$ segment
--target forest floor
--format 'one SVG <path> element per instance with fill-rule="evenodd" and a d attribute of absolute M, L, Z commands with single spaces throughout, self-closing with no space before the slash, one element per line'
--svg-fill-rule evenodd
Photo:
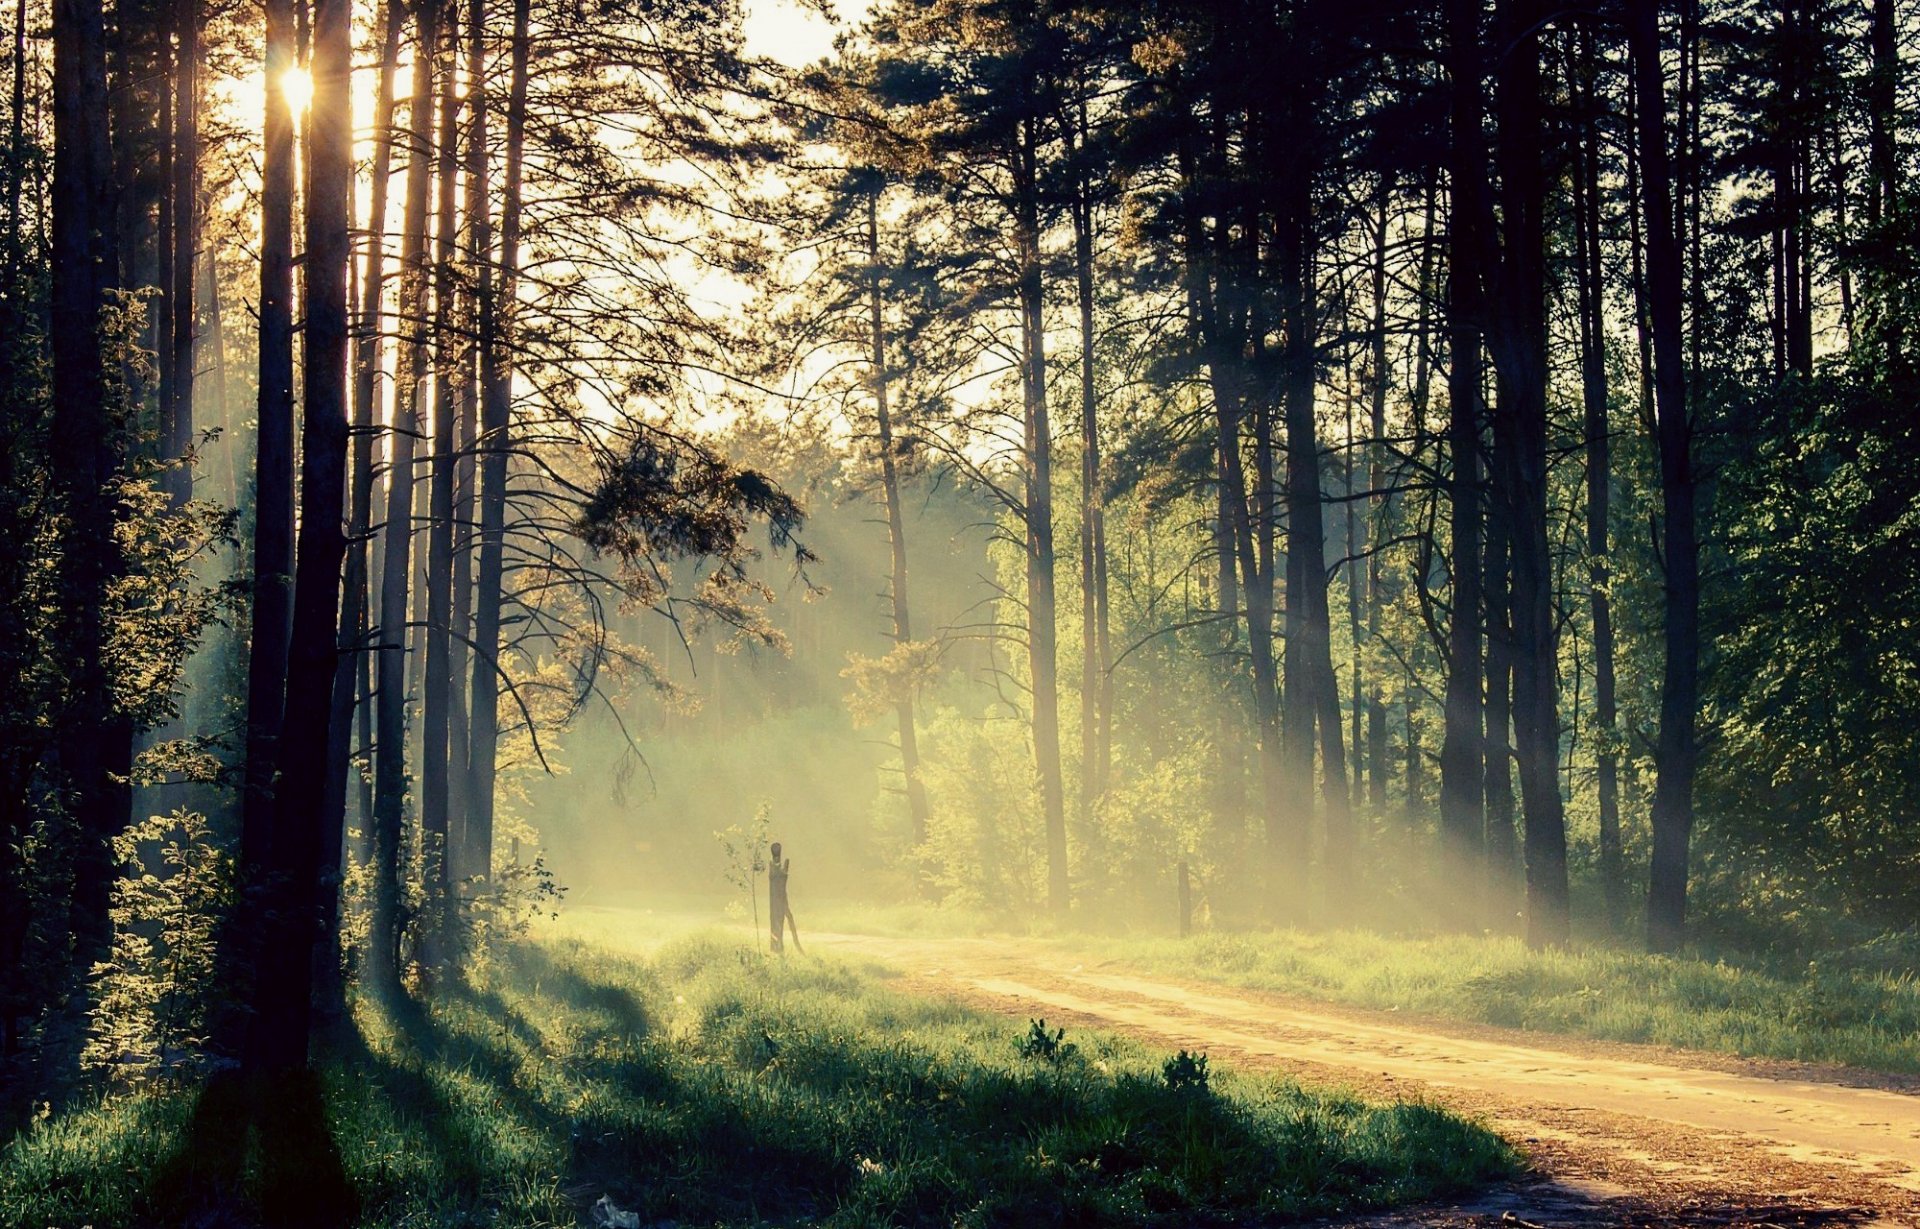
<path fill-rule="evenodd" d="M 744 930 L 673 932 L 626 916 L 620 943 L 549 935 L 474 953 L 465 974 L 384 1008 L 364 1001 L 324 1049 L 317 1080 L 279 1092 L 248 1114 L 235 1083 L 166 1082 L 52 1107 L 0 1147 L 0 1226 L 118 1229 L 454 1229 L 468 1226 L 739 1227 L 1010 1229 L 1034 1225 L 1251 1226 L 1404 1206 L 1487 1189 L 1519 1172 L 1518 1154 L 1484 1125 L 1407 1096 L 1362 1097 L 1255 1070 L 1177 1061 L 1167 1048 L 1080 1026 L 1061 1034 L 900 988 L 860 955 L 781 961 L 751 950 Z"/>
<path fill-rule="evenodd" d="M 1344 1085 L 1366 1096 L 1424 1097 L 1487 1121 L 1527 1154 L 1532 1178 L 1489 1198 L 1353 1223 L 1375 1225 L 1920 1225 L 1920 1077 L 1569 1037 L 1349 1007 L 1134 968 L 1058 943 L 1034 939 L 921 939 L 818 932 L 807 939 L 814 949 L 875 960 L 895 970 L 898 987 L 1015 1017 L 1044 1016 L 1050 1024 L 1117 1030 L 1158 1046 L 1202 1049 L 1241 1068 L 1276 1070 L 1309 1082 Z"/>

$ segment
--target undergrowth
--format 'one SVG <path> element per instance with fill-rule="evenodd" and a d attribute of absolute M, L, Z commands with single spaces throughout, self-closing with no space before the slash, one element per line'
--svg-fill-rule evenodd
<path fill-rule="evenodd" d="M 362 1006 L 351 1038 L 325 1061 L 306 1135 L 294 1106 L 278 1147 L 235 1131 L 239 1112 L 220 1093 L 185 1087 L 126 1094 L 34 1123 L 0 1152 L 0 1224 L 123 1226 L 168 1224 L 557 1225 L 587 1224 L 591 1206 L 635 1214 L 640 1225 L 749 1226 L 815 1223 L 837 1226 L 1240 1225 L 1390 1205 L 1463 1191 L 1514 1172 L 1515 1154 L 1487 1130 L 1426 1104 L 1384 1104 L 1206 1065 L 1201 1055 L 1167 1056 L 1100 1033 L 1066 1034 L 891 991 L 859 967 L 815 960 L 775 963 L 719 938 L 677 939 L 643 960 L 570 941 L 517 944 L 473 984 L 447 988 L 433 1003 L 385 1012 Z"/>

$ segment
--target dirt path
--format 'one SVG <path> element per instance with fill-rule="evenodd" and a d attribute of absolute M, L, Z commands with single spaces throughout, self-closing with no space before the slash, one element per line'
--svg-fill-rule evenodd
<path fill-rule="evenodd" d="M 808 944 L 883 962 L 915 991 L 950 995 L 1015 1017 L 1043 1015 L 1054 1023 L 1100 1024 L 1161 1045 L 1203 1049 L 1232 1062 L 1393 1095 L 1425 1097 L 1483 1117 L 1526 1152 L 1540 1179 L 1471 1206 L 1427 1210 L 1373 1224 L 1920 1225 L 1920 1094 L 1860 1073 L 1771 1066 L 1497 1029 L 1442 1024 L 1136 974 L 1116 965 L 1091 964 L 1042 942 L 992 940 L 903 940 L 836 934 L 809 936 Z"/>

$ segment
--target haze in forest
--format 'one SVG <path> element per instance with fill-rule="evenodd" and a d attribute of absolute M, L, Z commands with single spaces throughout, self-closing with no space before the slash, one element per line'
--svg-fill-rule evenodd
<path fill-rule="evenodd" d="M 1617 1040 L 1919 1071 L 1920 564 L 1914 9 L 1898 0 L 1431 0 L 262 0 L 17 0 L 0 53 L 0 1105 L 17 1132 L 0 1161 L 0 1217 L 85 1214 L 46 1173 L 115 1172 L 109 1225 L 202 1202 L 272 1223 L 277 1090 L 361 1211 L 403 1222 L 442 1184 L 471 1217 L 566 1221 L 682 1223 L 659 1174 L 697 1171 L 701 1225 L 844 1213 L 843 1223 L 959 1224 L 1012 1171 L 1024 1195 L 967 1223 L 1017 1223 L 1070 1186 L 1112 1223 L 1344 1214 L 1512 1179 L 1524 1151 L 1489 1127 L 1389 1096 L 1282 1113 L 1271 1087 L 1210 1082 L 1204 1049 L 1151 1056 L 1045 1025 L 981 1049 L 1001 1001 L 949 1019 L 854 961 L 1110 960 L 1130 971 Z M 492 1186 L 448 1148 L 433 1179 L 394 1177 L 465 1072 L 541 1096 L 471 1101 L 471 1139 L 537 1139 Z M 846 1137 L 824 1130 L 868 1075 L 923 1092 L 949 1072 L 978 1124 L 1020 1124 L 991 1145 L 903 1102 Z M 771 1195 L 702 1166 L 767 1120 L 792 1144 Z M 1099 1116 L 1188 1125 L 1144 1143 L 1073 1136 Z M 234 1169 L 180 1160 L 208 1123 L 236 1124 Z M 594 1141 L 556 1107 L 573 1079 L 596 1080 Z M 932 1050 L 871 1050 L 901 1012 L 927 1022 Z M 1348 1124 L 1316 1142 L 1295 1137 L 1320 1112 Z"/>

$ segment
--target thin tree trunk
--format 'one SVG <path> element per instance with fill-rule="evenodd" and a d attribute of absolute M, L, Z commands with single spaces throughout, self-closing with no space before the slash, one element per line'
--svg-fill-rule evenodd
<path fill-rule="evenodd" d="M 356 803 L 363 831 L 374 818 L 362 775 L 353 765 L 351 750 L 355 740 L 364 749 L 371 741 L 371 717 L 365 696 L 371 690 L 368 651 L 371 606 L 369 555 L 374 489 L 374 405 L 380 361 L 384 252 L 394 133 L 394 72 L 403 21 L 401 0 L 387 0 L 383 6 L 381 51 L 377 65 L 373 153 L 360 310 L 353 342 L 353 388 L 348 539 L 340 633 L 340 655 L 332 700 L 330 787 L 342 790 L 341 812 L 350 776 L 362 780 Z M 322 969 L 325 1005 L 331 1014 L 342 1011 L 337 963 Z M 325 934 L 337 937 L 339 897 L 337 892 L 323 896 Z"/>
<path fill-rule="evenodd" d="M 480 543 L 475 607 L 469 840 L 472 847 L 473 873 L 486 880 L 491 874 L 498 724 L 500 615 L 502 602 L 504 525 L 511 430 L 512 347 L 517 316 L 517 283 L 521 219 L 521 198 L 530 51 L 530 0 L 514 0 L 510 75 L 497 285 L 481 284 L 482 416 L 480 439 Z"/>
<path fill-rule="evenodd" d="M 1618 758 L 1615 750 L 1617 706 L 1610 586 L 1611 431 L 1606 360 L 1599 159 L 1598 102 L 1595 86 L 1597 63 L 1591 34 L 1583 34 L 1580 48 L 1581 136 L 1576 165 L 1575 208 L 1579 228 L 1575 269 L 1579 309 L 1587 478 L 1587 542 L 1595 681 L 1596 773 L 1600 870 L 1607 928 L 1619 934 L 1625 926 L 1626 892 L 1619 811 Z"/>
<path fill-rule="evenodd" d="M 1480 471 L 1484 374 L 1481 332 L 1484 322 L 1483 288 L 1489 261 L 1489 238 L 1482 230 L 1487 204 L 1478 0 L 1451 0 L 1449 7 L 1450 70 L 1452 74 L 1450 167 L 1452 188 L 1448 247 L 1449 451 L 1452 471 L 1448 486 L 1451 532 L 1449 547 L 1452 610 L 1448 634 L 1443 736 L 1440 757 L 1442 882 L 1466 883 L 1478 858 L 1497 859 L 1502 847 L 1492 839 L 1496 818 L 1484 809 L 1495 772 L 1505 774 L 1503 706 L 1495 740 L 1491 728 L 1494 689 L 1489 686 L 1483 724 L 1482 641 L 1484 568 L 1492 565 L 1492 549 L 1484 563 L 1480 549 L 1484 498 Z M 1463 922 L 1471 910 L 1461 901 Z M 1497 693 L 1504 702 L 1504 678 Z"/>
<path fill-rule="evenodd" d="M 198 119 L 199 13 L 195 0 L 175 0 L 177 45 L 173 86 L 174 118 L 172 137 L 172 282 L 169 305 L 172 313 L 172 362 L 166 400 L 164 456 L 171 461 L 183 458 L 193 447 L 196 319 L 195 300 L 196 251 L 198 246 L 199 162 Z M 192 496 L 193 470 L 183 462 L 169 472 L 168 491 L 176 508 Z"/>
<path fill-rule="evenodd" d="M 1647 272 L 1655 367 L 1656 433 L 1660 466 L 1663 515 L 1662 553 L 1666 590 L 1664 633 L 1666 658 L 1662 681 L 1660 725 L 1656 745 L 1656 784 L 1652 806 L 1653 854 L 1648 900 L 1648 946 L 1654 951 L 1671 951 L 1684 941 L 1689 844 L 1693 817 L 1692 791 L 1697 755 L 1695 728 L 1698 707 L 1699 571 L 1694 478 L 1691 463 L 1692 428 L 1688 412 L 1682 350 L 1682 270 L 1674 218 L 1659 49 L 1658 7 L 1654 0 L 1628 0 L 1628 27 L 1639 113 L 1638 134 L 1648 241 Z"/>
<path fill-rule="evenodd" d="M 1102 731 L 1108 718 L 1103 707 L 1107 670 L 1103 652 L 1104 573 L 1098 557 L 1102 536 L 1103 508 L 1094 335 L 1094 224 L 1091 186 L 1083 175 L 1072 210 L 1075 246 L 1075 269 L 1080 331 L 1081 434 L 1081 522 L 1080 527 L 1082 670 L 1081 683 L 1081 821 L 1086 831 L 1093 832 L 1095 803 L 1106 791 Z M 1084 101 L 1079 116 L 1082 140 L 1087 129 Z"/>
<path fill-rule="evenodd" d="M 912 640 L 908 579 L 908 559 L 894 436 L 887 391 L 890 373 L 887 363 L 881 284 L 878 216 L 879 190 L 873 191 L 867 202 L 867 237 L 869 268 L 869 320 L 873 390 L 884 503 L 888 526 L 891 561 L 890 592 L 896 645 L 906 645 Z M 903 773 L 914 845 L 921 846 L 927 837 L 928 804 L 920 773 L 913 696 L 904 692 L 896 704 Z"/>
<path fill-rule="evenodd" d="M 282 757 L 284 789 L 276 798 L 271 864 L 277 900 L 264 916 L 263 951 L 248 1057 L 254 1071 L 271 1075 L 305 1066 L 311 1029 L 315 952 L 322 886 L 329 878 L 323 865 L 326 831 L 344 822 L 328 801 L 340 795 L 325 788 L 333 757 L 328 746 L 338 650 L 340 585 L 344 552 L 345 474 L 348 439 L 348 336 L 347 285 L 353 130 L 351 107 L 351 0 L 316 0 L 313 27 L 313 95 L 307 155 L 304 402 L 300 539 L 287 683 L 286 750 Z"/>
<path fill-rule="evenodd" d="M 442 959 L 451 919 L 453 846 L 459 835 L 451 828 L 449 746 L 453 692 L 450 657 L 455 490 L 454 370 L 464 346 L 455 336 L 457 233 L 456 207 L 459 163 L 459 102 L 455 90 L 455 68 L 459 46 L 458 5 L 449 2 L 438 54 L 440 82 L 437 181 L 438 196 L 434 272 L 435 309 L 432 323 L 435 367 L 429 469 L 427 560 L 423 579 L 426 593 L 421 776 L 421 819 L 426 851 L 424 870 L 429 932 L 434 937 L 434 959 Z"/>
<path fill-rule="evenodd" d="M 452 627 L 449 649 L 450 705 L 449 736 L 449 807 L 459 835 L 448 851 L 457 892 L 475 873 L 470 864 L 471 721 L 467 687 L 472 666 L 471 655 L 477 465 L 475 458 L 479 411 L 479 299 L 491 276 L 492 223 L 487 189 L 488 127 L 485 0 L 469 0 L 468 4 L 466 189 L 463 262 L 465 274 L 460 331 L 462 344 L 455 383 L 456 445 Z"/>
<path fill-rule="evenodd" d="M 416 9 L 417 37 L 408 128 L 410 153 L 406 182 L 398 312 L 404 336 L 388 449 L 388 482 L 382 568 L 375 695 L 377 707 L 373 837 L 374 880 L 367 973 L 378 992 L 390 992 L 398 975 L 402 891 L 400 845 L 406 789 L 408 619 L 416 441 L 420 430 L 419 405 L 427 374 L 428 356 L 425 315 L 429 275 L 427 251 L 427 209 L 432 168 L 434 103 L 433 72 L 438 50 L 439 12 L 432 2 Z"/>
<path fill-rule="evenodd" d="M 1356 713 L 1353 752 L 1355 763 L 1356 802 L 1363 796 L 1376 824 L 1385 817 L 1385 778 L 1380 761 L 1385 745 L 1385 702 L 1380 678 L 1367 673 L 1364 691 L 1361 687 L 1364 660 L 1363 645 L 1375 643 L 1380 635 L 1384 600 L 1383 545 L 1391 535 L 1392 501 L 1385 490 L 1388 479 L 1386 428 L 1386 411 L 1390 380 L 1387 328 L 1387 257 L 1393 184 L 1388 178 L 1380 184 L 1376 231 L 1370 361 L 1372 365 L 1367 446 L 1367 513 L 1358 544 L 1366 549 L 1366 559 L 1352 562 L 1355 589 L 1364 592 L 1364 623 L 1355 623 L 1354 634 Z M 1355 460 L 1350 453 L 1349 486 Z"/>
<path fill-rule="evenodd" d="M 1023 355 L 1024 427 L 1027 483 L 1025 503 L 1029 665 L 1032 689 L 1032 728 L 1045 825 L 1049 911 L 1057 918 L 1065 918 L 1070 906 L 1068 856 L 1059 729 L 1051 433 L 1046 384 L 1044 308 L 1038 211 L 1038 158 L 1033 120 L 1024 121 L 1017 157 L 1018 169 L 1016 236 L 1021 267 L 1018 291 Z"/>

